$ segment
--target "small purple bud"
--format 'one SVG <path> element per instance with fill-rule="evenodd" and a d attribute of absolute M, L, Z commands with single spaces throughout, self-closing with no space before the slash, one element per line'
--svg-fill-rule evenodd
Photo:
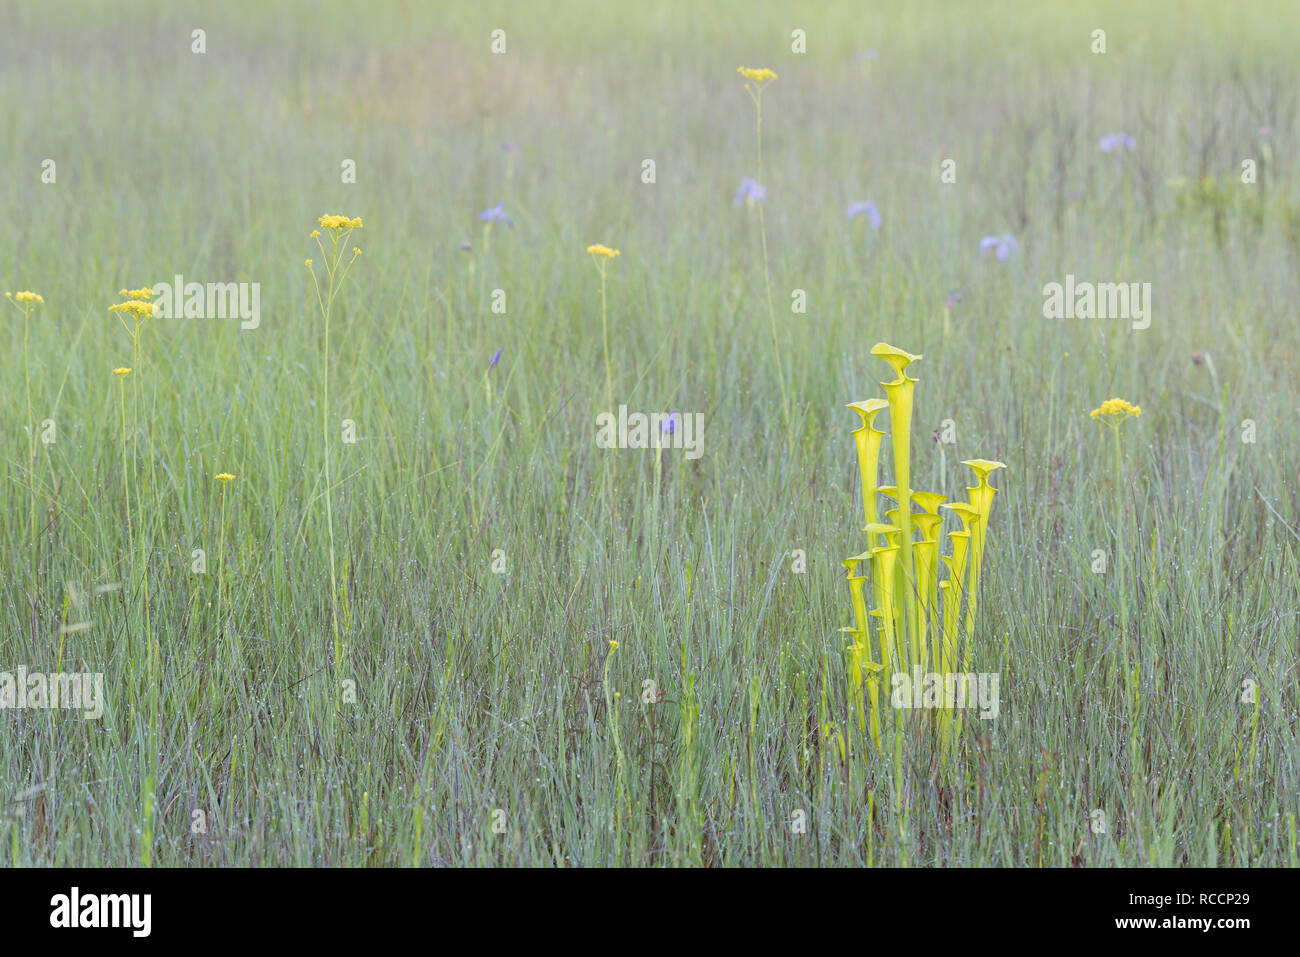
<path fill-rule="evenodd" d="M 765 187 L 759 184 L 753 178 L 743 178 L 733 200 L 733 205 L 737 207 L 747 203 L 760 203 L 765 202 L 767 192 Z"/>
<path fill-rule="evenodd" d="M 1005 261 L 1014 250 L 1018 249 L 1018 242 L 1011 235 L 987 236 L 981 239 L 980 247 L 981 252 L 994 247 L 998 261 Z"/>
<path fill-rule="evenodd" d="M 879 229 L 882 222 L 882 217 L 874 205 L 868 201 L 859 201 L 851 204 L 847 210 L 848 219 L 855 219 L 857 216 L 865 214 L 871 223 L 873 229 Z"/>
<path fill-rule="evenodd" d="M 1110 153 L 1118 149 L 1129 151 L 1134 150 L 1136 145 L 1134 138 L 1126 133 L 1118 132 L 1103 136 L 1100 141 L 1100 147 L 1103 152 Z"/>
<path fill-rule="evenodd" d="M 512 227 L 514 222 L 507 216 L 504 210 L 504 204 L 502 203 L 481 212 L 479 217 L 480 221 L 490 224 L 500 223 L 504 223 Z"/>

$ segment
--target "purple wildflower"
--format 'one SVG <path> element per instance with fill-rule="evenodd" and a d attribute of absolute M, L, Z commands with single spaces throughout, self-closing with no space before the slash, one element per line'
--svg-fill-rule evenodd
<path fill-rule="evenodd" d="M 868 201 L 853 202 L 847 209 L 847 214 L 849 219 L 854 219 L 858 216 L 863 214 L 867 215 L 873 229 L 879 229 L 881 225 L 882 221 L 881 215 L 873 204 Z"/>
<path fill-rule="evenodd" d="M 673 411 L 661 424 L 661 432 L 670 435 L 675 432 L 677 411 Z"/>
<path fill-rule="evenodd" d="M 480 221 L 484 222 L 490 225 L 502 222 L 509 226 L 513 227 L 513 221 L 505 214 L 503 202 L 495 206 L 484 210 L 479 217 Z"/>
<path fill-rule="evenodd" d="M 1008 234 L 1000 237 L 996 236 L 987 236 L 982 238 L 980 244 L 980 250 L 984 251 L 990 248 L 995 248 L 997 259 L 1001 261 L 1006 261 L 1012 252 L 1019 248 L 1016 239 Z"/>
<path fill-rule="evenodd" d="M 489 361 L 488 368 L 490 369 L 496 366 L 502 357 L 504 351 L 504 347 L 500 347 Z"/>
<path fill-rule="evenodd" d="M 1110 153 L 1121 148 L 1126 151 L 1133 151 L 1136 146 L 1134 138 L 1128 134 L 1121 132 L 1104 135 L 1100 141 L 1100 147 L 1103 152 Z"/>
<path fill-rule="evenodd" d="M 961 297 L 959 292 L 955 289 L 949 291 L 946 302 L 945 309 L 950 311 L 955 305 L 961 302 Z"/>
<path fill-rule="evenodd" d="M 743 178 L 733 201 L 734 206 L 739 207 L 743 204 L 761 203 L 765 201 L 767 193 L 766 188 L 751 178 Z"/>

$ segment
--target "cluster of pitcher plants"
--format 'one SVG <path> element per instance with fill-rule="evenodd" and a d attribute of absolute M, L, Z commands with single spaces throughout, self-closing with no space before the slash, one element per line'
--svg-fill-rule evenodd
<path fill-rule="evenodd" d="M 945 494 L 910 489 L 910 435 L 915 379 L 907 374 L 910 364 L 923 358 L 882 342 L 875 344 L 870 353 L 890 363 L 896 378 L 882 384 L 886 398 L 873 398 L 848 404 L 861 418 L 861 427 L 853 431 L 860 470 L 866 549 L 844 560 L 852 599 L 854 625 L 841 629 L 852 637 L 846 653 L 851 698 L 859 731 L 881 750 L 881 687 L 890 688 L 895 676 L 921 670 L 944 676 L 968 670 L 976 621 L 978 593 L 994 490 L 988 476 L 1004 464 L 979 458 L 962 462 L 973 470 L 977 484 L 967 489 L 968 501 L 950 503 Z M 954 702 L 945 700 L 937 710 L 936 728 L 941 758 L 946 761 L 952 737 Z M 886 433 L 876 427 L 877 416 L 888 409 L 894 485 L 880 485 L 882 441 Z M 942 554 L 940 538 L 944 517 L 941 508 L 958 518 L 960 527 L 949 530 L 947 554 Z M 890 498 L 898 505 L 880 514 L 878 496 Z"/>

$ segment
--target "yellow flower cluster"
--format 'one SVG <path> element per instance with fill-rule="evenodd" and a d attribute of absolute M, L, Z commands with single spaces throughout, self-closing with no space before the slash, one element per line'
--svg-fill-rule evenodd
<path fill-rule="evenodd" d="M 223 472 L 216 475 L 215 479 L 224 483 L 232 480 L 236 477 L 232 474 Z"/>
<path fill-rule="evenodd" d="M 119 295 L 124 298 L 135 300 L 151 300 L 154 294 L 152 288 L 146 288 L 132 290 L 126 289 L 120 290 Z"/>
<path fill-rule="evenodd" d="M 737 71 L 747 79 L 761 85 L 764 82 L 777 79 L 778 75 L 772 70 L 768 68 L 749 68 L 742 66 Z"/>
<path fill-rule="evenodd" d="M 20 291 L 15 294 L 10 293 L 6 293 L 6 298 L 10 298 L 19 303 L 37 303 L 44 304 L 44 300 L 42 296 L 33 292 L 27 291 Z"/>
<path fill-rule="evenodd" d="M 152 302 L 144 301 L 137 299 L 132 299 L 125 302 L 109 307 L 110 311 L 119 312 L 125 312 L 138 317 L 153 317 L 156 308 Z"/>
<path fill-rule="evenodd" d="M 1132 417 L 1140 416 L 1141 412 L 1140 406 L 1134 406 L 1124 399 L 1112 398 L 1103 402 L 1101 406 L 1089 413 L 1092 419 L 1099 419 L 1106 417 L 1111 417 L 1117 422 Z"/>
<path fill-rule="evenodd" d="M 620 251 L 616 249 L 612 249 L 602 244 L 594 244 L 587 247 L 587 252 L 591 254 L 609 259 L 615 258 L 620 255 Z"/>
<path fill-rule="evenodd" d="M 128 367 L 118 367 L 113 370 L 114 374 L 118 375 L 120 377 L 124 377 L 132 371 L 132 369 Z"/>
<path fill-rule="evenodd" d="M 363 224 L 360 218 L 350 218 L 340 215 L 324 215 L 319 218 L 319 222 L 322 228 L 335 230 L 352 229 L 362 228 Z"/>

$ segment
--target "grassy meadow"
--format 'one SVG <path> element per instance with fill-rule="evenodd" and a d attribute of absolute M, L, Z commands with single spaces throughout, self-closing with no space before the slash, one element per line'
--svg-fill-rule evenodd
<path fill-rule="evenodd" d="M 103 674 L 103 717 L 47 707 L 0 707 L 0 861 L 13 866 L 1294 866 L 1300 856 L 1300 450 L 1297 446 L 1300 168 L 1295 155 L 1300 27 L 1288 2 L 781 4 L 420 2 L 221 4 L 0 0 L 1 291 L 35 291 L 44 302 L 6 302 L 0 548 L 0 672 Z M 881 746 L 862 736 L 845 633 L 854 616 L 842 560 L 867 548 L 850 402 L 884 395 L 877 341 L 917 354 L 910 485 L 964 499 L 972 458 L 999 460 L 969 670 L 999 675 L 998 717 L 967 715 L 944 754 L 930 713 L 880 706 Z M 119 293 L 175 278 L 259 285 L 259 324 L 208 316 L 134 320 Z M 597 447 L 597 415 L 615 407 L 703 417 L 701 452 Z M 1044 317 L 1044 285 L 1078 281 L 1151 283 L 1150 321 Z M 336 296 L 328 297 L 329 214 L 362 220 L 342 241 Z M 1142 408 L 1115 433 L 1089 413 L 1114 396 Z M 738 65 L 776 71 L 762 88 L 761 167 L 755 108 Z M 746 177 L 766 192 L 734 203 Z"/>

